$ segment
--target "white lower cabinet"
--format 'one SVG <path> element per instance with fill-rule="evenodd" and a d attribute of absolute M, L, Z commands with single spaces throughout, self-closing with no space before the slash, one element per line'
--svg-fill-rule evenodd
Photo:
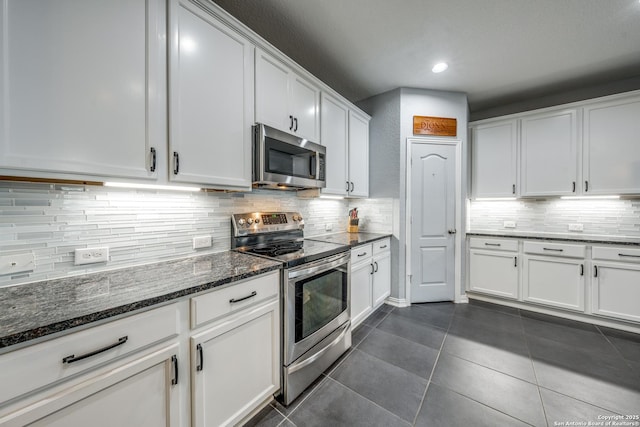
<path fill-rule="evenodd" d="M 182 425 L 184 412 L 180 410 L 180 403 L 187 388 L 180 376 L 181 347 L 178 341 L 178 310 L 176 304 L 116 321 L 12 352 L 0 356 L 0 367 L 3 373 L 3 391 L 0 401 L 0 427 L 37 426 L 81 427 L 90 425 L 100 427 L 123 426 L 150 427 Z M 22 387 L 23 382 L 28 384 L 29 390 Z"/>
<path fill-rule="evenodd" d="M 469 259 L 469 269 L 470 273 L 469 284 L 469 289 L 473 291 L 485 293 L 511 299 L 518 299 L 518 258 L 517 253 L 509 252 L 478 250 L 471 249 Z"/>
<path fill-rule="evenodd" d="M 640 322 L 640 270 L 640 249 L 626 248 L 616 248 L 594 247 L 592 254 L 593 261 L 592 282 L 592 310 L 593 314 L 633 321 Z"/>
<path fill-rule="evenodd" d="M 351 322 L 353 329 L 361 323 L 377 308 L 384 303 L 385 299 L 390 295 L 391 276 L 390 265 L 391 267 L 390 239 L 386 238 L 374 242 L 356 247 L 351 250 Z"/>

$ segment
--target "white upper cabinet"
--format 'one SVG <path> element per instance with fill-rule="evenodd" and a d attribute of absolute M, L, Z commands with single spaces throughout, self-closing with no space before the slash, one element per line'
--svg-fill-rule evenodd
<path fill-rule="evenodd" d="M 517 120 L 510 120 L 476 126 L 472 128 L 472 193 L 474 198 L 493 197 L 516 197 L 517 125 Z"/>
<path fill-rule="evenodd" d="M 348 124 L 349 110 L 347 105 L 328 95 L 323 92 L 321 102 L 321 128 L 322 144 L 327 148 L 326 157 L 326 187 L 322 189 L 322 194 L 329 194 L 347 196 L 347 173 L 348 163 L 347 159 L 348 153 Z"/>
<path fill-rule="evenodd" d="M 80 176 L 121 177 L 155 179 L 157 170 L 166 159 L 166 84 L 165 7 L 161 0 L 132 0 L 124 2 L 60 0 L 54 1 L 3 0 L 0 4 L 0 57 L 2 62 L 0 69 L 0 166 L 5 174 L 66 178 L 60 174 L 74 174 L 73 178 Z"/>
<path fill-rule="evenodd" d="M 320 143 L 320 89 L 311 82 L 299 75 L 285 64 L 262 50 L 256 48 L 255 83 L 255 109 L 256 121 L 304 138 L 316 143 Z"/>
<path fill-rule="evenodd" d="M 251 190 L 251 151 L 254 92 L 253 80 L 254 74 L 254 47 L 244 36 L 219 21 L 211 12 L 186 0 L 173 0 L 170 4 L 170 130 L 169 152 L 171 159 L 169 176 L 171 181 L 202 184 L 215 187 Z"/>
<path fill-rule="evenodd" d="M 520 173 L 520 196 L 539 196 L 574 195 L 578 189 L 578 163 L 577 148 L 578 136 L 577 113 L 575 109 L 569 109 L 522 117 L 521 122 Z"/>
<path fill-rule="evenodd" d="M 349 166 L 348 171 L 349 191 L 348 193 L 350 197 L 369 197 L 369 191 L 369 118 L 356 113 L 352 109 L 349 112 L 349 135 L 348 152 Z"/>
<path fill-rule="evenodd" d="M 583 190 L 585 195 L 596 194 L 640 194 L 640 97 L 636 94 L 635 96 L 618 98 L 585 106 L 584 111 L 584 143 Z"/>

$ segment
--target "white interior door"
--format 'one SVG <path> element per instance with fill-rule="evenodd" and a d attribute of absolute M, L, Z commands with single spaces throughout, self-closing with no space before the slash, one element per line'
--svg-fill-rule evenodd
<path fill-rule="evenodd" d="M 410 248 L 411 270 L 411 302 L 453 301 L 455 288 L 455 215 L 456 173 L 456 146 L 450 145 L 412 143 L 411 148 L 411 244 Z"/>

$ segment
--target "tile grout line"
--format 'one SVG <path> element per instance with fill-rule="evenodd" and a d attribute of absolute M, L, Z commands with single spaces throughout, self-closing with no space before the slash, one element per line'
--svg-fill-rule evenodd
<path fill-rule="evenodd" d="M 524 327 L 524 323 L 522 320 L 522 316 L 520 316 L 520 320 L 522 328 L 523 336 L 527 350 L 528 355 L 535 381 L 535 383 L 543 412 L 544 417 L 546 425 L 549 426 L 549 423 L 543 398 L 542 397 L 541 389 L 537 375 L 537 374 L 533 360 L 526 331 Z"/>
<path fill-rule="evenodd" d="M 417 409 L 416 414 L 412 423 L 412 426 L 415 426 L 419 415 L 426 398 L 426 395 L 430 385 L 441 354 L 445 343 L 448 336 L 449 330 L 455 316 L 455 306 L 445 332 L 445 335 L 439 349 L 430 374 L 428 380 L 427 385 L 423 394 L 420 404 Z"/>
<path fill-rule="evenodd" d="M 627 359 L 618 348 L 600 328 L 598 325 L 594 325 L 596 328 L 605 339 L 614 349 L 616 353 L 620 356 L 627 366 L 629 368 L 634 372 L 636 372 L 636 369 L 631 365 L 630 365 L 628 360 Z"/>

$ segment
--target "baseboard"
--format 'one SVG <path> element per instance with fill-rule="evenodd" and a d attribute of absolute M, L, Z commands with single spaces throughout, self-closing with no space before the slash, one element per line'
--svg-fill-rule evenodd
<path fill-rule="evenodd" d="M 411 305 L 410 302 L 403 298 L 401 299 L 399 298 L 389 297 L 385 300 L 385 304 L 386 303 L 393 306 L 401 308 L 404 307 L 408 307 Z"/>

